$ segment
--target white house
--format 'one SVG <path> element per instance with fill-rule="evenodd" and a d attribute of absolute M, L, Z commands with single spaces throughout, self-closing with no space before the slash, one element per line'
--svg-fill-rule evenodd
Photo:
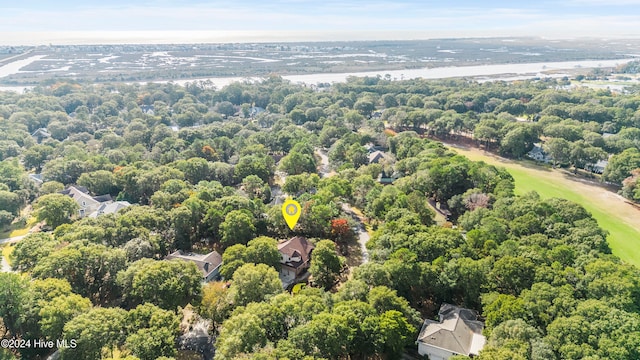
<path fill-rule="evenodd" d="M 481 321 L 478 321 L 478 314 L 473 310 L 458 307 L 448 304 L 443 304 L 440 309 L 439 314 L 439 322 L 431 320 L 425 320 L 416 342 L 418 346 L 418 354 L 428 356 L 430 360 L 447 360 L 452 356 L 456 355 L 473 356 L 478 354 L 485 344 L 486 340 L 482 333 L 484 325 Z"/>
<path fill-rule="evenodd" d="M 535 143 L 533 149 L 529 151 L 526 155 L 528 157 L 534 160 L 543 162 L 547 163 L 551 161 L 551 157 L 548 156 L 544 151 L 540 143 Z"/>
<path fill-rule="evenodd" d="M 95 197 L 90 195 L 87 188 L 82 186 L 70 186 L 59 193 L 69 196 L 79 205 L 78 215 L 81 217 L 85 217 L 94 212 L 104 203 L 112 203 L 111 195 L 103 195 Z"/>

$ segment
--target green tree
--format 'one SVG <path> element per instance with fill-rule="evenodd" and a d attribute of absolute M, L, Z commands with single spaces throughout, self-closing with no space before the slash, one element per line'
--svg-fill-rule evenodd
<path fill-rule="evenodd" d="M 219 335 L 216 341 L 216 351 L 215 360 L 221 360 L 234 359 L 239 353 L 249 353 L 266 344 L 266 332 L 261 325 L 261 320 L 257 315 L 246 312 L 239 315 L 231 317 L 222 324 Z"/>
<path fill-rule="evenodd" d="M 115 299 L 119 294 L 119 290 L 116 284 L 116 274 L 126 267 L 126 254 L 123 250 L 110 248 L 104 245 L 94 244 L 76 241 L 61 249 L 51 253 L 40 261 L 33 269 L 32 276 L 43 279 L 51 277 L 65 279 L 69 282 L 76 293 L 88 297 L 94 301 L 100 303 Z"/>
<path fill-rule="evenodd" d="M 246 244 L 249 240 L 255 236 L 256 229 L 253 223 L 254 221 L 253 217 L 246 211 L 240 210 L 233 210 L 226 215 L 223 222 L 220 224 L 221 242 L 223 246 L 230 246 L 236 244 Z"/>
<path fill-rule="evenodd" d="M 20 209 L 24 204 L 24 200 L 17 194 L 13 192 L 2 190 L 0 190 L 0 209 L 11 213 L 17 216 L 19 213 Z"/>
<path fill-rule="evenodd" d="M 622 152 L 611 157 L 608 164 L 605 169 L 603 175 L 606 180 L 618 183 L 622 183 L 624 179 L 630 176 L 632 171 L 640 167 L 640 150 L 633 148 L 625 150 Z"/>
<path fill-rule="evenodd" d="M 281 256 L 279 250 L 278 252 L 277 240 L 266 236 L 262 236 L 251 240 L 248 244 L 246 254 L 247 262 L 262 263 L 270 266 L 280 271 L 281 262 L 280 264 Z"/>
<path fill-rule="evenodd" d="M 174 310 L 179 306 L 183 307 L 191 302 L 196 302 L 200 300 L 202 288 L 202 275 L 194 263 L 180 260 L 160 261 L 149 259 L 141 259 L 131 264 L 128 268 L 117 275 L 117 282 L 121 286 L 125 300 L 131 305 L 147 302 L 154 304 L 164 309 Z"/>
<path fill-rule="evenodd" d="M 262 155 L 248 155 L 240 158 L 234 169 L 234 174 L 237 179 L 243 179 L 250 175 L 256 175 L 265 182 L 268 182 L 274 171 L 274 160 L 270 156 Z"/>
<path fill-rule="evenodd" d="M 75 348 L 71 347 L 60 349 L 61 359 L 65 360 L 69 359 L 78 360 L 93 360 L 101 358 L 101 352 L 104 347 L 111 349 L 115 346 L 121 345 L 124 340 L 124 331 L 126 324 L 126 311 L 119 308 L 96 308 L 75 317 L 64 325 L 63 338 L 69 342 L 73 340 L 78 344 Z"/>
<path fill-rule="evenodd" d="M 54 341 L 61 338 L 64 325 L 76 316 L 86 312 L 90 309 L 92 305 L 90 300 L 79 295 L 75 294 L 70 294 L 57 297 L 45 303 L 40 309 L 39 315 L 41 319 L 40 324 L 43 333 L 47 338 Z"/>
<path fill-rule="evenodd" d="M 567 164 L 570 160 L 572 144 L 568 141 L 562 138 L 551 138 L 545 142 L 544 147 L 545 151 L 550 154 L 553 159 L 554 164 L 557 165 Z"/>
<path fill-rule="evenodd" d="M 301 153 L 296 151 L 291 151 L 288 155 L 281 159 L 280 164 L 280 169 L 284 171 L 290 175 L 296 175 L 304 173 L 314 173 L 316 170 L 316 163 L 313 155 Z"/>
<path fill-rule="evenodd" d="M 18 274 L 0 272 L 0 316 L 6 329 L 14 336 L 20 335 L 21 316 L 26 309 L 24 303 L 26 299 L 28 287 L 28 279 Z"/>
<path fill-rule="evenodd" d="M 522 126 L 518 126 L 507 132 L 502 139 L 500 143 L 500 153 L 517 158 L 521 157 L 533 148 L 533 144 L 537 139 L 537 133 L 529 127 Z"/>
<path fill-rule="evenodd" d="M 105 194 L 109 194 L 116 195 L 119 191 L 116 181 L 116 177 L 112 172 L 104 170 L 98 170 L 93 172 L 83 173 L 78 179 L 78 184 L 86 187 L 94 194 L 100 195 Z"/>
<path fill-rule="evenodd" d="M 40 187 L 39 191 L 41 195 L 56 193 L 62 191 L 64 188 L 64 184 L 61 183 L 56 181 L 48 181 L 43 183 Z"/>
<path fill-rule="evenodd" d="M 242 186 L 244 190 L 252 199 L 257 198 L 261 198 L 263 189 L 265 184 L 258 176 L 254 175 L 250 175 L 242 180 Z"/>
<path fill-rule="evenodd" d="M 235 304 L 240 306 L 245 305 L 251 302 L 259 302 L 264 300 L 283 291 L 281 283 L 277 271 L 271 267 L 265 264 L 245 264 L 236 270 L 233 276 L 232 289 L 231 287 L 232 298 Z"/>
<path fill-rule="evenodd" d="M 400 358 L 405 348 L 414 342 L 413 336 L 416 330 L 412 325 L 408 323 L 405 317 L 401 312 L 395 310 L 391 310 L 385 312 L 379 316 L 370 316 L 365 319 L 362 326 L 370 334 L 379 338 L 373 343 L 379 346 L 384 354 L 390 358 Z"/>
<path fill-rule="evenodd" d="M 342 268 L 342 262 L 337 253 L 335 244 L 329 240 L 323 240 L 317 243 L 312 255 L 311 264 L 309 271 L 312 275 L 315 283 L 326 289 L 332 288 Z"/>
<path fill-rule="evenodd" d="M 131 330 L 125 341 L 124 346 L 132 351 L 140 360 L 154 360 L 164 356 L 172 356 L 176 355 L 176 338 L 179 333 L 179 318 L 171 311 L 161 309 L 151 304 L 143 304 L 130 311 L 127 315 L 127 324 Z"/>
<path fill-rule="evenodd" d="M 71 221 L 71 217 L 79 210 L 78 204 L 68 196 L 60 194 L 47 194 L 40 197 L 36 203 L 35 207 L 38 221 L 44 221 L 54 229 L 60 225 Z"/>
<path fill-rule="evenodd" d="M 354 335 L 354 330 L 349 325 L 346 318 L 343 316 L 325 313 L 321 313 L 305 324 L 297 327 L 291 330 L 288 338 L 292 343 L 306 354 L 316 357 L 329 358 L 336 358 L 347 355 L 349 351 L 348 346 L 351 342 Z"/>

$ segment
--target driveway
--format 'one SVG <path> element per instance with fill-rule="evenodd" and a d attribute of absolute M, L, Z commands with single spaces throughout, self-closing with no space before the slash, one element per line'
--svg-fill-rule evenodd
<path fill-rule="evenodd" d="M 352 207 L 348 203 L 343 203 L 342 206 L 343 211 L 351 216 L 357 223 L 357 229 L 356 233 L 358 237 L 358 242 L 360 245 L 362 256 L 362 264 L 369 262 L 369 255 L 365 244 L 370 240 L 370 235 L 367 231 L 362 219 L 354 212 Z"/>

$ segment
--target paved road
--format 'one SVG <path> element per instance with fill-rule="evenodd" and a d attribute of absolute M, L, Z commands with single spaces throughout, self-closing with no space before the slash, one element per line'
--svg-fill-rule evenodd
<path fill-rule="evenodd" d="M 12 243 L 15 243 L 23 239 L 26 235 L 21 235 L 23 236 L 19 236 L 10 238 L 0 239 L 0 245 Z M 4 257 L 3 256 L 0 262 L 0 271 L 3 272 L 11 272 L 13 271 L 11 267 Z"/>
<path fill-rule="evenodd" d="M 358 236 L 358 242 L 360 245 L 362 256 L 362 264 L 369 262 L 369 255 L 365 244 L 369 241 L 370 237 L 369 233 L 367 232 L 364 224 L 361 218 L 354 212 L 352 208 L 349 204 L 343 203 L 342 206 L 343 211 L 351 216 L 357 223 L 358 227 L 356 232 Z"/>
<path fill-rule="evenodd" d="M 369 256 L 366 245 L 370 238 L 370 234 L 368 233 L 362 220 L 353 210 L 349 204 L 343 202 L 342 207 L 343 211 L 351 216 L 357 223 L 357 228 L 358 242 L 360 245 L 362 256 L 362 262 L 363 264 L 369 261 Z M 319 167 L 319 173 L 322 178 L 334 176 L 335 172 L 330 171 L 329 160 L 328 156 L 322 149 L 316 148 L 315 152 L 321 159 L 321 163 Z"/>
<path fill-rule="evenodd" d="M 11 267 L 4 257 L 2 257 L 1 264 L 0 272 L 13 272 L 12 268 Z"/>
<path fill-rule="evenodd" d="M 329 160 L 328 155 L 322 150 L 316 147 L 315 152 L 321 159 L 321 163 L 319 166 L 319 172 L 322 178 L 323 177 L 329 177 L 334 175 L 335 173 L 330 172 Z"/>
<path fill-rule="evenodd" d="M 0 262 L 0 271 L 3 272 L 11 272 L 13 271 L 11 267 L 4 257 L 3 256 Z M 22 235 L 24 236 L 19 236 L 10 238 L 0 239 L 0 245 L 5 244 L 14 243 L 19 241 L 27 235 Z"/>
<path fill-rule="evenodd" d="M 0 239 L 0 244 L 13 243 L 17 242 L 23 239 L 26 235 L 21 235 L 23 236 L 18 236 L 10 238 Z"/>

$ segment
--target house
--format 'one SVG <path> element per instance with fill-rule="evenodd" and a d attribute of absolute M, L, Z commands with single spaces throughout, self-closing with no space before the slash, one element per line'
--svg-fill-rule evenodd
<path fill-rule="evenodd" d="M 95 218 L 101 215 L 108 214 L 115 214 L 120 210 L 127 207 L 131 206 L 130 202 L 124 201 L 118 201 L 114 202 L 107 202 L 101 203 L 97 210 L 93 212 L 88 215 L 90 217 Z"/>
<path fill-rule="evenodd" d="M 285 287 L 306 271 L 310 266 L 311 254 L 315 246 L 304 237 L 297 236 L 279 244 L 278 245 L 278 249 L 281 255 L 281 264 L 280 277 Z"/>
<path fill-rule="evenodd" d="M 144 114 L 151 115 L 151 116 L 155 115 L 155 106 L 153 105 L 140 105 L 139 107 Z"/>
<path fill-rule="evenodd" d="M 368 143 L 364 145 L 364 146 L 368 153 L 370 154 L 377 151 L 383 151 L 384 149 L 383 147 L 376 145 L 372 143 Z"/>
<path fill-rule="evenodd" d="M 78 212 L 80 217 L 85 217 L 95 212 L 99 209 L 101 205 L 105 204 L 109 204 L 113 201 L 109 194 L 94 197 L 90 195 L 88 189 L 82 186 L 69 186 L 68 188 L 60 192 L 61 194 L 70 196 L 79 206 Z"/>
<path fill-rule="evenodd" d="M 35 183 L 36 185 L 40 185 L 43 184 L 44 180 L 42 174 L 28 174 L 29 179 Z"/>
<path fill-rule="evenodd" d="M 401 177 L 401 173 L 395 172 L 391 175 L 388 175 L 384 170 L 378 175 L 377 180 L 377 182 L 383 185 L 388 185 L 393 183 L 393 182 Z"/>
<path fill-rule="evenodd" d="M 166 256 L 164 260 L 172 260 L 176 259 L 194 262 L 202 274 L 203 282 L 209 282 L 213 280 L 217 280 L 221 277 L 219 271 L 222 264 L 222 257 L 218 252 L 214 251 L 207 254 L 198 254 L 179 250 Z"/>
<path fill-rule="evenodd" d="M 385 160 L 387 162 L 391 162 L 391 157 L 384 152 L 378 150 L 373 152 L 368 155 L 368 163 L 371 164 L 376 163 L 380 163 L 381 160 Z"/>
<path fill-rule="evenodd" d="M 51 135 L 45 128 L 37 128 L 31 135 L 38 144 L 42 142 L 43 140 L 48 139 L 52 136 Z"/>
<path fill-rule="evenodd" d="M 261 107 L 254 106 L 249 109 L 249 115 L 252 119 L 253 118 L 261 113 L 265 112 L 265 109 Z"/>
<path fill-rule="evenodd" d="M 539 143 L 535 143 L 533 149 L 529 151 L 526 155 L 528 157 L 534 160 L 543 162 L 547 163 L 551 161 L 552 160 L 544 151 Z"/>
<path fill-rule="evenodd" d="M 463 308 L 448 304 L 443 304 L 440 309 L 438 322 L 431 320 L 425 320 L 417 339 L 418 353 L 424 356 L 428 356 L 430 360 L 446 360 L 455 355 L 473 356 L 478 354 L 480 350 L 484 347 L 486 340 L 482 333 L 484 325 L 482 321 L 478 321 L 478 313 L 473 310 Z"/>
<path fill-rule="evenodd" d="M 605 169 L 606 168 L 608 164 L 608 160 L 601 160 L 594 164 L 586 164 L 585 169 L 594 173 L 601 174 L 603 174 Z"/>

